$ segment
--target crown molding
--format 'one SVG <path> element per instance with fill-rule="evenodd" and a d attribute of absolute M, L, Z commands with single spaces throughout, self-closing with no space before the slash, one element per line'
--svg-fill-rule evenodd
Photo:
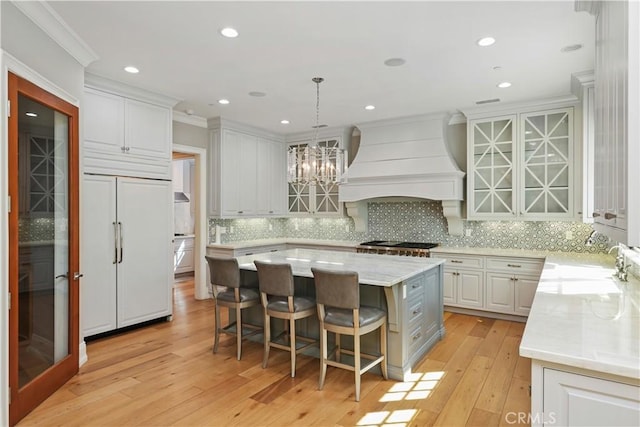
<path fill-rule="evenodd" d="M 229 129 L 256 136 L 282 142 L 285 140 L 284 135 L 271 132 L 261 128 L 256 127 L 243 123 L 228 119 L 219 116 L 217 117 L 213 117 L 206 120 L 208 129 L 213 130 L 217 130 L 222 128 Z"/>
<path fill-rule="evenodd" d="M 117 95 L 134 98 L 140 100 L 164 106 L 173 107 L 181 100 L 173 97 L 149 91 L 110 79 L 86 72 L 85 73 L 85 86 Z"/>
<path fill-rule="evenodd" d="M 207 129 L 207 120 L 206 118 L 194 115 L 189 115 L 181 111 L 173 110 L 173 121 L 182 123 Z"/>
<path fill-rule="evenodd" d="M 21 1 L 11 0 L 14 5 L 52 39 L 65 50 L 77 61 L 84 67 L 85 67 L 100 58 L 83 39 L 69 27 L 59 14 L 44 1 Z"/>
<path fill-rule="evenodd" d="M 577 105 L 579 98 L 572 94 L 566 95 L 532 100 L 526 101 L 501 104 L 496 104 L 478 107 L 474 107 L 460 110 L 469 119 L 480 118 L 490 116 L 506 114 L 511 114 L 517 112 L 521 112 L 534 111 L 538 109 L 559 108 Z"/>
<path fill-rule="evenodd" d="M 464 114 L 458 112 L 454 114 L 449 118 L 448 125 L 462 124 L 466 124 L 467 123 L 467 119 Z"/>

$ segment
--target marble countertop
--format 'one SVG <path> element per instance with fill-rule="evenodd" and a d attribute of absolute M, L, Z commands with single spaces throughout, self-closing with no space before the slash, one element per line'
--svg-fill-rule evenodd
<path fill-rule="evenodd" d="M 640 282 L 631 275 L 628 283 L 613 278 L 613 258 L 606 255 L 581 255 L 556 253 L 547 255 L 544 267 L 527 322 L 520 347 L 521 356 L 640 380 Z"/>
<path fill-rule="evenodd" d="M 374 254 L 368 254 L 308 249 L 292 249 L 284 251 L 270 252 L 237 257 L 241 269 L 256 271 L 253 261 L 257 260 L 276 263 L 287 263 L 291 264 L 294 276 L 313 278 L 311 268 L 314 267 L 331 270 L 354 271 L 358 272 L 360 284 L 389 287 L 425 271 L 444 263 L 444 260 L 432 258 L 421 258 L 390 256 L 382 256 Z"/>
<path fill-rule="evenodd" d="M 286 238 L 261 239 L 244 241 L 239 241 L 217 244 L 210 244 L 206 247 L 226 249 L 239 249 L 264 246 L 284 244 L 315 245 L 324 246 L 346 247 L 353 248 L 359 245 L 361 242 L 332 240 L 311 239 L 293 238 Z"/>

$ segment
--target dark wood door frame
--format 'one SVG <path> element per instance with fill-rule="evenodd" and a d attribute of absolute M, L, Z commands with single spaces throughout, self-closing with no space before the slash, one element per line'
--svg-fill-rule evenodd
<path fill-rule="evenodd" d="M 79 348 L 79 296 L 78 281 L 73 279 L 73 272 L 79 272 L 79 204 L 78 195 L 79 177 L 78 173 L 79 115 L 78 108 L 15 74 L 8 73 L 8 82 L 10 109 L 10 117 L 8 123 L 8 158 L 9 194 L 11 198 L 11 211 L 9 215 L 9 289 L 11 296 L 9 318 L 9 384 L 11 388 L 9 411 L 10 425 L 16 423 L 78 372 Z M 69 354 L 19 390 L 18 385 L 18 326 L 19 320 L 18 297 L 19 251 L 18 238 L 19 196 L 18 172 L 18 94 L 32 99 L 64 114 L 69 118 L 68 127 L 68 181 L 69 225 L 68 229 L 69 247 L 69 332 L 68 336 Z"/>

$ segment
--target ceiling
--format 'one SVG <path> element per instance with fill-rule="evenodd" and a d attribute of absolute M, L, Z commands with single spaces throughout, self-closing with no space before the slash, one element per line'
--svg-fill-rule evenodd
<path fill-rule="evenodd" d="M 519 1 L 307 2 L 206 2 L 54 1 L 49 4 L 100 57 L 86 68 L 88 72 L 181 99 L 174 109 L 206 118 L 220 116 L 282 134 L 311 130 L 316 120 L 316 87 L 311 78 L 318 76 L 326 79 L 320 86 L 320 123 L 332 127 L 433 112 L 454 112 L 474 106 L 477 101 L 498 98 L 504 103 L 570 94 L 570 73 L 594 69 L 595 19 L 585 12 L 575 12 L 572 1 Z M 239 30 L 238 38 L 223 38 L 218 32 L 227 25 Z M 496 38 L 496 44 L 482 48 L 475 42 L 486 35 Z M 390 68 L 383 63 L 389 58 L 404 58 L 406 64 Z M 563 46 L 582 44 L 583 49 L 562 53 Z M 129 64 L 141 69 L 135 76 L 122 71 Z M 506 80 L 513 85 L 501 90 L 497 84 Z M 267 94 L 261 98 L 248 95 L 253 90 Z M 220 98 L 229 99 L 230 105 L 218 105 Z M 375 105 L 375 110 L 365 111 L 365 105 Z M 287 126 L 280 123 L 283 118 L 291 121 Z"/>

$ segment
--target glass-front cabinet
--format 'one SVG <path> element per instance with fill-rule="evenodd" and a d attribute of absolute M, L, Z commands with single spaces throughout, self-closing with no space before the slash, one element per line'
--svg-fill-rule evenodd
<path fill-rule="evenodd" d="M 292 182 L 288 183 L 288 212 L 292 215 L 305 215 L 312 214 L 326 216 L 342 216 L 342 204 L 338 200 L 338 183 L 312 182 Z M 318 148 L 341 148 L 341 137 L 327 138 L 317 141 Z M 308 141 L 291 142 L 287 146 L 302 149 L 310 145 Z M 335 164 L 335 153 L 330 160 Z M 298 150 L 301 154 L 304 150 Z M 298 159 L 300 163 L 303 159 Z"/>
<path fill-rule="evenodd" d="M 470 120 L 468 128 L 468 219 L 518 219 L 531 220 L 572 219 L 574 214 L 573 197 L 573 108 L 558 109 L 498 116 Z"/>

